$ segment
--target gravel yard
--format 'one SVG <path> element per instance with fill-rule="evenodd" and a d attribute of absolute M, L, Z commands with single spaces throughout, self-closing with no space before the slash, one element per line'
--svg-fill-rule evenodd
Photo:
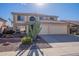
<path fill-rule="evenodd" d="M 19 50 L 23 48 L 23 49 L 26 48 L 26 46 L 23 46 L 21 44 L 20 38 L 0 38 L 0 52 L 7 52 L 7 51 L 16 51 L 17 49 Z M 43 48 L 52 48 L 45 40 L 40 39 L 36 41 L 36 45 L 41 49 Z M 6 44 L 8 42 L 8 44 Z M 19 47 L 20 47 L 20 48 Z M 18 48 L 19 48 L 19 49 Z"/>

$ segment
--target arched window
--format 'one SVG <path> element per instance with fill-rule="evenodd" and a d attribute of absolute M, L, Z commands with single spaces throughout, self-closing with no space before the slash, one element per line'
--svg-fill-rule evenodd
<path fill-rule="evenodd" d="M 35 21 L 36 20 L 34 16 L 31 16 L 30 19 L 30 21 Z"/>

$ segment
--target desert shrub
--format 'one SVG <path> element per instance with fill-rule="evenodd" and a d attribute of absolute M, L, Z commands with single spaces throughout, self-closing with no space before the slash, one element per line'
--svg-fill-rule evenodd
<path fill-rule="evenodd" d="M 23 37 L 21 40 L 22 44 L 31 44 L 32 42 L 32 41 L 31 37 L 27 36 Z"/>

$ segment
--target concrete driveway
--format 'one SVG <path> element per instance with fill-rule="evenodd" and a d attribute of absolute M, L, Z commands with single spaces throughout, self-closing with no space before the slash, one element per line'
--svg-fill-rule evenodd
<path fill-rule="evenodd" d="M 49 42 L 47 43 L 53 47 L 51 48 L 42 49 L 43 53 L 45 54 L 43 55 L 50 56 L 79 56 L 79 37 L 78 36 L 68 35 L 41 35 L 41 38 L 45 40 L 47 42 Z"/>
<path fill-rule="evenodd" d="M 79 42 L 79 37 L 75 35 L 41 35 L 41 38 L 48 42 L 49 43 L 57 43 L 70 42 Z"/>

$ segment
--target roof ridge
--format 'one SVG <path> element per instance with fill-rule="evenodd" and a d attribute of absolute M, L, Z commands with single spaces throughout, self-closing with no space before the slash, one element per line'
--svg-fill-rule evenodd
<path fill-rule="evenodd" d="M 30 14 L 41 15 L 49 16 L 53 17 L 55 15 L 49 15 L 40 13 L 28 12 L 10 12 L 13 14 Z M 57 16 L 56 16 L 54 17 L 59 17 Z"/>
<path fill-rule="evenodd" d="M 0 17 L 0 21 L 7 21 L 5 20 L 4 19 Z"/>

